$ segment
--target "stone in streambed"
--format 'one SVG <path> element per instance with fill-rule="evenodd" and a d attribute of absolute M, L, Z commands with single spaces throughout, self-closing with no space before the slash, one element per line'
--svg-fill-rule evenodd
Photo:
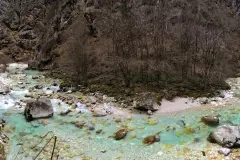
<path fill-rule="evenodd" d="M 82 129 L 84 127 L 85 123 L 84 121 L 78 121 L 80 122 L 76 122 L 75 125 L 76 127 Z"/>
<path fill-rule="evenodd" d="M 160 141 L 160 137 L 158 134 L 156 135 L 149 136 L 143 139 L 143 144 L 150 145 L 156 142 L 159 142 Z"/>
<path fill-rule="evenodd" d="M 32 76 L 32 79 L 39 79 L 39 77 L 37 76 Z"/>
<path fill-rule="evenodd" d="M 107 116 L 107 114 L 106 110 L 104 110 L 100 108 L 96 108 L 92 110 L 92 115 L 95 117 L 102 117 Z"/>
<path fill-rule="evenodd" d="M 232 147 L 239 148 L 240 146 L 240 125 L 236 126 L 232 125 L 222 125 L 224 126 L 220 126 L 214 130 L 214 131 L 210 133 L 207 140 L 212 143 L 217 143 L 222 146 L 228 148 L 234 148 Z"/>
<path fill-rule="evenodd" d="M 218 153 L 225 155 L 223 156 L 227 156 L 231 153 L 231 149 L 227 148 L 222 148 L 218 150 Z"/>
<path fill-rule="evenodd" d="M 60 114 L 61 116 L 65 116 L 71 112 L 73 112 L 69 109 L 65 111 L 61 111 Z"/>
<path fill-rule="evenodd" d="M 104 131 L 101 129 L 100 129 L 96 131 L 96 134 L 100 134 Z"/>
<path fill-rule="evenodd" d="M 44 87 L 41 85 L 37 85 L 33 88 L 38 89 L 42 89 Z"/>
<path fill-rule="evenodd" d="M 95 129 L 95 124 L 91 122 L 88 122 L 86 126 L 87 126 L 90 131 L 96 130 Z"/>
<path fill-rule="evenodd" d="M 50 100 L 45 98 L 40 98 L 39 100 L 35 101 L 29 101 L 26 106 L 24 112 L 25 119 L 28 121 L 31 121 L 35 119 L 42 118 L 48 118 L 53 116 L 54 112 L 53 113 L 53 108 Z"/>
<path fill-rule="evenodd" d="M 120 123 L 122 121 L 121 118 L 116 118 L 115 121 L 116 123 Z"/>
<path fill-rule="evenodd" d="M 114 138 L 116 140 L 120 140 L 125 138 L 128 132 L 128 130 L 126 129 L 121 129 L 115 133 Z"/>
<path fill-rule="evenodd" d="M 150 110 L 148 110 L 147 113 L 149 115 L 153 115 L 153 112 Z"/>
<path fill-rule="evenodd" d="M 159 122 L 157 121 L 159 120 L 151 119 L 148 121 L 148 125 L 154 126 L 155 125 Z"/>
<path fill-rule="evenodd" d="M 211 125 L 212 126 L 220 124 L 219 123 L 219 117 L 215 116 L 203 116 L 202 118 L 201 116 L 201 121 L 207 125 Z"/>
<path fill-rule="evenodd" d="M 133 133 L 129 135 L 129 138 L 133 139 L 137 137 L 136 133 Z"/>
<path fill-rule="evenodd" d="M 50 122 L 47 121 L 49 120 L 43 119 L 39 121 L 39 123 L 45 126 L 46 125 Z"/>

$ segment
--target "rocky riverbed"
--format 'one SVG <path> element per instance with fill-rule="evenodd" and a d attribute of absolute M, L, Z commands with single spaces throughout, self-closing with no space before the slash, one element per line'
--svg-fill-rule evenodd
<path fill-rule="evenodd" d="M 240 91 L 240 79 L 229 79 L 228 83 L 232 86 L 232 90 L 222 92 L 221 96 L 213 98 L 200 98 L 196 100 L 190 99 L 178 98 L 173 102 L 163 101 L 162 106 L 155 112 L 145 111 L 149 114 L 140 114 L 133 109 L 129 110 L 123 107 L 113 97 L 109 97 L 100 93 L 85 94 L 74 91 L 74 87 L 61 90 L 61 81 L 56 79 L 46 78 L 43 73 L 36 71 L 26 70 L 27 65 L 23 64 L 10 64 L 7 69 L 7 73 L 1 73 L 0 78 L 0 117 L 5 121 L 4 126 L 1 130 L 1 134 L 6 135 L 9 140 L 0 142 L 5 146 L 6 157 L 10 160 L 16 160 L 49 159 L 74 160 L 85 160 L 89 159 L 98 160 L 114 159 L 129 160 L 155 160 L 159 159 L 163 160 L 167 159 L 212 160 L 225 159 L 240 160 L 240 150 L 236 148 L 232 149 L 228 144 L 233 144 L 237 147 L 239 135 L 236 127 L 233 130 L 235 134 L 230 134 L 231 139 L 227 139 L 228 143 L 220 141 L 230 135 L 220 134 L 222 129 L 216 127 L 227 126 L 235 126 L 240 124 L 240 100 L 238 94 Z M 218 143 L 211 143 L 208 141 L 210 132 L 212 140 Z M 32 109 L 36 106 L 37 110 Z"/>

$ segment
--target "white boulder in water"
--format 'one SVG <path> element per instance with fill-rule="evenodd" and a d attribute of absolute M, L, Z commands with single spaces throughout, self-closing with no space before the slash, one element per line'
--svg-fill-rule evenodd
<path fill-rule="evenodd" d="M 35 101 L 30 101 L 28 102 L 24 111 L 24 114 L 27 121 L 31 121 L 35 119 L 41 118 L 45 118 L 52 117 L 54 113 L 53 108 L 53 107 L 50 100 L 45 98 L 40 98 L 39 100 Z"/>
<path fill-rule="evenodd" d="M 10 92 L 10 87 L 7 85 L 6 85 L 0 81 L 0 94 L 2 94 Z"/>
<path fill-rule="evenodd" d="M 222 146 L 225 147 L 229 148 L 236 147 L 240 147 L 240 125 L 235 125 L 237 126 L 231 125 L 224 125 L 217 128 L 209 135 L 208 140 L 209 141 L 213 143 L 217 143 Z"/>

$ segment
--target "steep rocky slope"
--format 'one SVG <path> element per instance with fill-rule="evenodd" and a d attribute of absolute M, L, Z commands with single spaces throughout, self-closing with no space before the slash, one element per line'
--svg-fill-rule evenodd
<path fill-rule="evenodd" d="M 110 85 L 124 84 L 128 87 L 140 83 L 167 89 L 171 83 L 184 85 L 175 86 L 179 89 L 191 86 L 189 90 L 204 89 L 210 86 L 215 86 L 221 88 L 223 79 L 238 72 L 239 30 L 239 0 L 216 1 L 198 0 L 191 1 L 185 0 L 170 1 L 162 0 L 134 0 L 130 1 L 122 0 L 49 0 L 1 0 L 0 5 L 0 51 L 18 61 L 28 61 L 35 68 L 59 70 L 55 75 L 69 75 L 64 77 L 80 83 L 103 83 Z"/>
<path fill-rule="evenodd" d="M 101 17 L 108 7 L 111 7 L 112 12 L 118 12 L 125 1 L 117 0 L 111 2 L 99 0 L 71 0 L 61 1 L 52 0 L 48 1 L 44 0 L 2 0 L 0 3 L 0 50 L 9 55 L 18 61 L 27 60 L 31 57 L 42 54 L 40 52 L 46 54 L 52 51 L 59 43 L 60 39 L 60 35 L 62 35 L 64 30 L 68 28 L 75 21 L 78 14 L 84 14 L 85 18 L 85 23 L 87 23 L 89 30 L 93 34 L 102 33 L 106 30 L 97 24 L 97 20 L 101 20 L 104 18 Z M 145 1 L 147 0 L 143 0 L 139 1 L 129 1 L 128 4 L 134 12 L 143 18 L 146 18 L 140 13 L 154 8 L 157 4 L 157 0 Z M 170 10 L 169 17 L 174 21 L 180 13 L 183 5 L 190 2 L 184 1 L 176 1 L 175 5 L 180 5 L 170 8 L 174 11 Z M 239 12 L 239 0 L 226 0 L 226 8 L 229 7 L 237 13 Z M 204 4 L 204 8 L 208 4 L 203 1 L 196 1 Z M 202 10 L 211 11 L 206 8 Z M 216 1 L 216 3 L 221 3 L 221 1 Z M 191 7 L 193 7 L 194 2 L 192 2 Z M 175 11 L 175 16 L 171 13 Z M 212 14 L 207 12 L 204 14 Z M 222 14 L 226 13 L 224 10 Z M 110 3 L 113 6 L 109 6 Z"/>
<path fill-rule="evenodd" d="M 42 52 L 43 48 L 49 52 L 56 42 L 51 43 L 52 41 L 56 41 L 59 32 L 67 22 L 67 19 L 71 13 L 69 5 L 73 5 L 70 0 L 62 4 L 60 10 L 59 15 L 55 14 L 58 9 L 58 1 L 33 0 L 27 1 L 22 0 L 16 1 L 10 1 L 4 0 L 0 2 L 0 15 L 1 43 L 0 47 L 1 51 L 9 55 L 17 61 L 25 61 L 34 58 Z M 47 44 L 48 42 L 50 42 L 48 47 Z M 45 41 L 47 38 L 47 42 Z"/>

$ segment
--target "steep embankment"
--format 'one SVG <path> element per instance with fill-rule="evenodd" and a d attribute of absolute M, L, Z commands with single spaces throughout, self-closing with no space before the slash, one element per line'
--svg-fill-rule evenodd
<path fill-rule="evenodd" d="M 221 99 L 227 104 L 215 106 L 208 106 L 207 110 L 201 106 L 198 110 L 188 111 L 176 114 L 169 114 L 148 116 L 141 114 L 127 113 L 118 102 L 115 101 L 114 97 L 110 97 L 97 93 L 86 95 L 79 92 L 65 92 L 59 89 L 60 80 L 47 78 L 41 72 L 24 69 L 28 66 L 21 64 L 11 64 L 7 69 L 7 73 L 0 73 L 0 81 L 2 81 L 11 87 L 11 91 L 4 94 L 0 94 L 0 115 L 5 121 L 5 126 L 3 130 L 9 138 L 8 148 L 8 150 L 5 155 L 8 159 L 18 159 L 22 160 L 29 159 L 50 159 L 51 156 L 61 159 L 71 160 L 78 159 L 97 159 L 101 160 L 112 159 L 120 159 L 124 160 L 135 159 L 161 160 L 174 159 L 184 160 L 187 159 L 195 160 L 204 159 L 220 159 L 224 158 L 220 150 L 228 151 L 226 158 L 235 159 L 239 159 L 239 149 L 231 148 L 233 149 L 223 148 L 219 145 L 209 143 L 207 140 L 208 135 L 218 126 L 226 124 L 234 126 L 240 123 L 239 94 L 232 98 Z M 47 109 L 44 103 L 53 108 L 54 112 L 51 118 L 39 119 L 36 115 L 41 115 Z M 30 122 L 26 121 L 27 116 L 26 111 L 33 102 L 38 104 L 31 105 L 39 110 L 31 110 L 28 114 L 35 116 L 34 120 Z M 239 93 L 239 79 L 229 80 L 234 89 L 234 93 Z M 210 119 L 213 115 L 214 125 L 200 122 L 202 116 L 210 116 L 209 121 L 213 123 Z M 223 137 L 228 136 L 226 130 L 227 128 L 223 129 L 217 136 Z M 229 132 L 231 138 L 227 137 L 231 142 L 236 140 L 233 138 L 235 132 Z M 0 141 L 7 142 L 6 136 L 0 136 Z M 54 144 L 54 136 L 58 138 L 55 146 Z M 39 103 L 41 99 L 45 99 L 45 102 Z M 179 110 L 182 106 L 176 105 Z M 3 151 L 0 150 L 0 157 Z M 4 123 L 1 119 L 0 123 Z"/>
<path fill-rule="evenodd" d="M 239 42 L 238 19 L 239 1 L 215 1 L 199 0 L 191 1 L 179 0 L 175 1 L 157 0 L 148 1 L 144 0 L 138 1 L 127 1 L 75 0 L 45 1 L 47 0 L 13 1 L 2 0 L 0 4 L 0 51 L 10 56 L 17 61 L 28 61 L 33 68 L 52 69 L 55 76 L 62 77 L 80 84 L 96 84 L 101 86 L 93 87 L 93 90 L 101 90 L 110 94 L 117 92 L 127 95 L 133 95 L 132 90 L 161 90 L 162 94 L 158 97 L 166 97 L 170 99 L 175 96 L 188 95 L 198 97 L 200 93 L 206 95 L 218 89 L 227 89 L 224 79 L 237 73 L 239 68 L 238 61 Z M 130 91 L 122 87 L 133 87 Z"/>

